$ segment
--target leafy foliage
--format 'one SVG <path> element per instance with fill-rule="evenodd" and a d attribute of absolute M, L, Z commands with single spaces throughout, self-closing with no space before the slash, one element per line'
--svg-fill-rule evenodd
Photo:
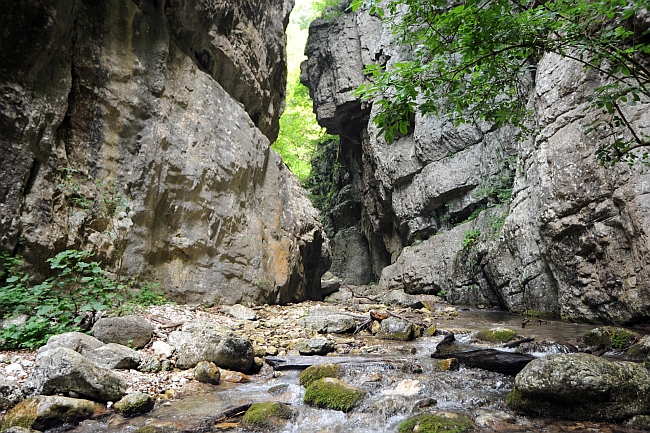
<path fill-rule="evenodd" d="M 150 287 L 145 285 L 142 289 L 129 291 L 126 285 L 114 282 L 102 268 L 99 262 L 91 260 L 92 254 L 86 251 L 66 250 L 47 260 L 54 275 L 39 284 L 31 285 L 29 277 L 21 268 L 23 263 L 21 259 L 4 254 L 0 258 L 0 280 L 4 280 L 4 287 L 0 288 L 0 318 L 10 318 L 25 314 L 29 316 L 24 325 L 12 325 L 0 330 L 0 348 L 35 348 L 45 343 L 50 336 L 65 332 L 82 330 L 83 321 L 93 317 L 96 312 L 103 311 L 122 305 L 127 299 L 140 303 L 160 303 L 163 298 Z"/>
<path fill-rule="evenodd" d="M 388 0 L 386 7 L 380 7 L 378 0 L 355 0 L 352 6 L 354 10 L 364 6 L 390 24 L 398 41 L 411 47 L 412 57 L 394 64 L 390 70 L 379 64 L 368 65 L 366 72 L 372 81 L 358 88 L 358 95 L 367 100 L 372 100 L 379 109 L 374 121 L 389 143 L 407 131 L 416 109 L 425 114 L 447 115 L 457 123 L 485 120 L 499 125 L 512 124 L 526 132 L 529 113 L 526 107 L 528 92 L 534 78 L 536 63 L 544 53 L 555 53 L 581 63 L 585 68 L 601 74 L 606 84 L 595 88 L 589 96 L 590 104 L 586 109 L 597 109 L 601 115 L 586 131 L 606 132 L 611 139 L 597 150 L 597 156 L 603 164 L 613 164 L 620 161 L 631 163 L 649 158 L 647 152 L 637 153 L 637 149 L 650 145 L 649 137 L 634 127 L 625 116 L 624 104 L 634 105 L 643 98 L 650 98 L 650 71 L 647 60 L 650 50 L 648 30 L 635 28 L 635 16 L 650 5 L 649 0 L 557 0 L 541 2 L 534 0 L 464 0 L 450 3 L 446 0 Z"/>
<path fill-rule="evenodd" d="M 338 3 L 338 1 L 322 0 L 302 4 L 303 8 L 293 12 L 291 16 L 291 21 L 287 29 L 288 72 L 286 108 L 280 119 L 280 132 L 277 140 L 272 146 L 281 156 L 289 168 L 301 181 L 305 181 L 309 176 L 311 168 L 311 159 L 316 150 L 318 141 L 327 135 L 324 129 L 319 126 L 314 115 L 308 88 L 300 83 L 300 64 L 305 58 L 303 53 L 307 37 L 306 27 L 301 24 L 302 20 L 311 20 L 317 16 L 300 12 L 306 7 L 317 8 L 313 13 L 320 14 L 326 3 Z"/>
<path fill-rule="evenodd" d="M 472 229 L 465 232 L 463 236 L 462 243 L 464 250 L 468 250 L 475 245 L 478 241 L 480 237 L 481 233 L 479 229 Z"/>

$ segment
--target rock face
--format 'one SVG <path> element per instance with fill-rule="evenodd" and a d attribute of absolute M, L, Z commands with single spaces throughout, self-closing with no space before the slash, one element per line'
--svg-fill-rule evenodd
<path fill-rule="evenodd" d="M 330 262 L 317 214 L 300 185 L 268 143 L 277 136 L 279 116 L 283 110 L 286 76 L 284 28 L 293 2 L 289 0 L 214 2 L 206 0 L 140 1 L 52 0 L 44 3 L 32 0 L 4 5 L 0 41 L 0 179 L 0 250 L 22 254 L 36 273 L 44 271 L 44 259 L 68 247 L 94 250 L 98 259 L 124 277 L 134 276 L 161 284 L 167 295 L 181 302 L 234 303 L 238 301 L 280 303 L 320 297 L 319 280 Z"/>
<path fill-rule="evenodd" d="M 587 104 L 586 90 L 602 84 L 596 74 L 584 72 L 582 66 L 553 54 L 541 58 L 530 96 L 535 132 L 522 142 L 515 139 L 517 131 L 488 124 L 467 124 L 456 127 L 443 117 L 416 115 L 412 131 L 388 146 L 371 121 L 374 105 L 358 101 L 351 92 L 364 81 L 363 67 L 376 62 L 390 69 L 394 63 L 408 58 L 408 50 L 393 43 L 390 30 L 365 12 L 346 12 L 336 19 L 312 23 L 301 79 L 310 89 L 319 123 L 342 138 L 336 156 L 347 172 L 345 183 L 330 179 L 336 197 L 345 197 L 328 208 L 333 221 L 343 221 L 345 215 L 358 218 L 335 227 L 331 234 L 333 262 L 346 261 L 344 252 L 365 247 L 364 266 L 355 264 L 355 269 L 371 269 L 382 290 L 404 289 L 408 293 L 441 293 L 454 303 L 495 305 L 514 311 L 536 310 L 579 321 L 634 322 L 650 317 L 648 233 L 650 229 L 649 173 L 625 166 L 602 168 L 594 155 L 598 145 L 609 137 L 583 134 L 597 113 L 583 111 Z M 650 119 L 648 103 L 626 108 L 633 126 L 645 125 Z M 337 273 L 344 280 L 353 274 L 344 268 Z"/>
<path fill-rule="evenodd" d="M 508 398 L 508 403 L 513 407 L 530 413 L 576 419 L 623 420 L 638 414 L 647 414 L 650 409 L 650 404 L 645 396 L 650 390 L 650 373 L 644 365 L 630 362 L 613 362 L 588 354 L 571 354 L 569 355 L 554 355 L 540 358 L 529 363 L 515 378 L 515 387 Z"/>

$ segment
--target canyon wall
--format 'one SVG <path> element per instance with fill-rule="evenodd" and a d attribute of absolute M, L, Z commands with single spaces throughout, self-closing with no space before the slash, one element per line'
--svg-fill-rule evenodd
<path fill-rule="evenodd" d="M 610 138 L 598 131 L 585 135 L 584 130 L 596 115 L 586 109 L 588 92 L 599 84 L 599 77 L 567 59 L 552 55 L 542 57 L 531 85 L 530 102 L 535 133 L 520 141 L 514 128 L 498 128 L 488 123 L 469 123 L 457 127 L 443 117 L 416 115 L 413 130 L 389 146 L 377 133 L 377 129 L 370 120 L 373 114 L 373 104 L 360 102 L 352 93 L 365 79 L 362 68 L 376 62 L 388 68 L 395 62 L 408 57 L 408 50 L 393 43 L 390 31 L 376 18 L 364 12 L 345 13 L 336 18 L 312 23 L 301 77 L 314 98 L 314 108 L 320 124 L 341 137 L 336 159 L 350 171 L 346 197 L 360 208 L 358 220 L 348 223 L 362 234 L 361 240 L 340 230 L 331 237 L 335 264 L 340 246 L 354 242 L 366 251 L 366 268 L 372 270 L 382 290 L 403 289 L 409 293 L 440 293 L 454 303 L 497 306 L 516 312 L 546 313 L 572 320 L 630 323 L 650 318 L 649 252 L 647 235 L 650 231 L 650 175 L 640 167 L 600 167 L 594 153 L 600 143 Z M 649 123 L 648 102 L 627 108 L 630 120 L 638 127 Z M 350 268 L 337 269 L 341 277 L 355 279 Z"/>
<path fill-rule="evenodd" d="M 209 304 L 243 302 L 283 303 L 320 298 L 320 277 L 328 267 L 330 259 L 318 215 L 298 181 L 268 144 L 277 137 L 285 96 L 286 76 L 285 31 L 293 0 L 167 0 L 30 0 L 2 2 L 0 53 L 0 250 L 25 257 L 33 275 L 47 275 L 45 259 L 65 249 L 88 249 L 119 277 L 159 283 L 169 296 L 181 302 Z"/>

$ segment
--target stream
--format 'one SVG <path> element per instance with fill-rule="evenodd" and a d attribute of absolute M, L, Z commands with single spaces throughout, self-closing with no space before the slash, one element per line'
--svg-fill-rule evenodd
<path fill-rule="evenodd" d="M 360 335 L 368 344 L 367 354 L 357 356 L 361 362 L 354 362 L 355 356 L 345 356 L 342 380 L 366 391 L 367 395 L 351 413 L 313 408 L 302 403 L 305 389 L 299 385 L 298 370 L 275 371 L 268 364 L 246 384 L 223 383 L 215 387 L 192 381 L 184 387 L 184 397 L 162 404 L 149 414 L 126 419 L 117 414 L 101 420 L 88 420 L 68 431 L 83 433 L 132 433 L 142 426 L 157 426 L 155 433 L 179 431 L 197 432 L 228 431 L 248 432 L 237 425 L 238 418 L 217 419 L 224 411 L 253 402 L 278 401 L 290 404 L 296 411 L 296 415 L 281 432 L 358 433 L 396 432 L 400 423 L 411 415 L 425 411 L 434 412 L 443 411 L 465 413 L 476 422 L 476 432 L 636 432 L 622 425 L 599 422 L 583 422 L 522 416 L 509 409 L 504 400 L 514 384 L 514 377 L 462 366 L 456 371 L 438 371 L 430 356 L 443 336 L 423 337 L 407 343 L 381 340 Z M 507 327 L 544 344 L 531 344 L 527 351 L 536 356 L 569 351 L 563 343 L 578 338 L 594 326 L 551 321 L 534 321 L 521 329 L 522 317 L 505 313 L 480 310 L 467 310 L 454 320 L 440 320 L 438 328 L 454 332 L 458 341 L 469 341 L 474 331 L 495 327 Z M 327 356 L 322 361 L 337 362 L 337 356 Z M 615 353 L 607 353 L 608 357 L 617 358 Z"/>

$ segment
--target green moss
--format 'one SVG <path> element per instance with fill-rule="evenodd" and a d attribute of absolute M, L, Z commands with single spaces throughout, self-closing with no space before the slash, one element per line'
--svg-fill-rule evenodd
<path fill-rule="evenodd" d="M 439 414 L 427 414 L 416 416 L 405 421 L 400 424 L 398 430 L 399 433 L 410 433 L 414 432 L 425 433 L 437 433 L 441 432 L 454 433 L 460 433 L 474 428 L 474 422 L 468 417 L 462 414 L 448 413 L 441 413 Z"/>
<path fill-rule="evenodd" d="M 144 426 L 137 429 L 134 433 L 172 433 L 176 431 L 176 429 L 170 426 L 166 426 L 148 425 L 149 426 Z"/>
<path fill-rule="evenodd" d="M 521 410 L 523 407 L 523 400 L 520 392 L 515 388 L 513 388 L 506 397 L 506 402 L 508 406 L 515 410 Z"/>
<path fill-rule="evenodd" d="M 307 388 L 315 381 L 326 377 L 330 377 L 334 378 L 338 377 L 338 375 L 340 368 L 339 364 L 330 363 L 326 363 L 328 364 L 313 365 L 301 372 L 299 377 L 301 385 Z"/>
<path fill-rule="evenodd" d="M 251 428 L 266 431 L 276 428 L 282 427 L 287 419 L 291 418 L 292 414 L 291 410 L 287 405 L 277 402 L 262 402 L 252 404 L 244 415 L 242 420 L 245 425 Z"/>
<path fill-rule="evenodd" d="M 590 346 L 597 346 L 602 345 L 620 350 L 628 347 L 641 336 L 637 333 L 621 328 L 608 326 L 593 329 L 587 332 L 583 337 L 583 341 Z"/>
<path fill-rule="evenodd" d="M 500 343 L 505 343 L 510 341 L 516 338 L 516 332 L 512 330 L 504 328 L 495 328 L 493 329 L 483 330 L 478 332 L 474 337 L 475 339 L 487 342 Z"/>
<path fill-rule="evenodd" d="M 307 404 L 319 407 L 348 412 L 363 398 L 366 392 L 333 378 L 324 378 L 313 382 L 307 389 L 303 401 Z"/>

